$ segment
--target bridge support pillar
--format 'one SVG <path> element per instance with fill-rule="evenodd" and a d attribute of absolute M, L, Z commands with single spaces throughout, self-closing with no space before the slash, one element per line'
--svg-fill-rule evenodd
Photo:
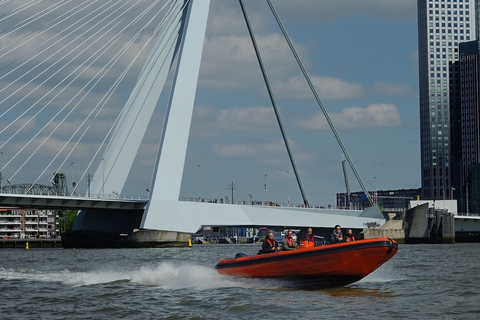
<path fill-rule="evenodd" d="M 189 241 L 191 238 L 191 234 L 187 233 L 171 231 L 153 230 L 148 230 L 144 229 L 140 230 L 136 229 L 138 230 L 134 230 L 132 237 L 133 242 L 139 247 L 150 247 L 148 248 L 157 247 L 185 247 L 189 246 Z"/>

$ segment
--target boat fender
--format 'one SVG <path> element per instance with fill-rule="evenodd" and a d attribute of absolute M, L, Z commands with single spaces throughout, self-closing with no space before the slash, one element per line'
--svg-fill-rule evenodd
<path fill-rule="evenodd" d="M 389 249 L 387 250 L 387 254 L 389 254 L 393 249 L 393 241 L 389 238 L 388 237 L 389 243 Z"/>
<path fill-rule="evenodd" d="M 243 253 L 237 253 L 235 256 L 235 258 L 245 257 L 248 256 L 247 254 Z"/>

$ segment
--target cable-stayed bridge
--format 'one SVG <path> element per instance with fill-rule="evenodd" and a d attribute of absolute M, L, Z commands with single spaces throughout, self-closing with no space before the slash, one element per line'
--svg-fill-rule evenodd
<path fill-rule="evenodd" d="M 166 240 L 165 231 L 178 240 L 172 233 L 191 233 L 203 226 L 298 226 L 331 227 L 337 223 L 360 229 L 367 222 L 384 220 L 377 206 L 363 212 L 353 210 L 313 209 L 309 203 L 268 77 L 244 3 L 240 1 L 239 11 L 245 19 L 291 167 L 303 200 L 302 208 L 240 205 L 179 201 L 206 30 L 210 6 L 210 0 L 153 0 L 140 2 L 120 1 L 111 2 L 79 1 L 0 3 L 2 29 L 0 35 L 1 87 L 0 106 L 0 152 L 1 184 L 0 206 L 11 206 L 72 208 L 81 209 L 73 230 L 85 232 L 132 234 L 136 229 L 143 233 L 142 239 Z M 134 160 L 144 155 L 144 162 L 152 164 L 150 184 L 141 190 L 148 199 L 124 199 L 121 195 L 129 182 L 136 179 Z M 299 65 L 343 152 L 354 174 L 360 178 L 299 59 Z M 72 171 L 72 188 L 62 196 L 52 194 L 50 189 L 64 183 L 57 176 L 69 166 Z M 22 182 L 24 194 L 8 194 L 20 177 L 28 177 L 31 183 Z M 152 123 L 160 137 L 156 142 L 145 138 L 148 124 Z M 163 121 L 155 112 L 156 106 L 166 106 Z M 133 70 L 143 64 L 135 82 L 131 82 Z M 283 32 L 284 30 L 271 3 L 267 1 Z M 284 33 L 294 55 L 298 58 L 288 35 Z M 83 159 L 81 172 L 77 170 L 79 157 Z M 359 179 L 366 195 L 367 191 Z"/>

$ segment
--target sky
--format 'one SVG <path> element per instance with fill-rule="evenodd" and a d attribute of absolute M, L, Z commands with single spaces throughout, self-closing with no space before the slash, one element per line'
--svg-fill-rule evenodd
<path fill-rule="evenodd" d="M 75 22 L 102 5 L 93 1 L 52 1 L 12 1 L 0 4 L 0 101 L 0 167 L 3 173 L 3 184 L 9 176 L 12 183 L 47 182 L 57 167 L 66 174 L 68 182 L 77 181 L 87 172 L 93 173 L 101 161 L 105 135 L 131 92 L 148 52 L 149 40 L 155 24 L 147 26 L 133 44 L 82 101 L 75 90 L 82 87 L 105 67 L 131 35 L 142 27 L 122 30 L 121 26 L 133 20 L 140 8 L 133 10 L 111 30 L 100 27 L 122 15 L 110 8 L 111 15 L 89 22 L 81 29 L 68 31 Z M 420 188 L 420 161 L 416 0 L 376 0 L 271 0 L 275 7 L 307 71 L 345 146 L 368 190 Z M 232 185 L 234 201 L 268 201 L 297 204 L 303 202 L 237 1 L 212 0 L 207 28 L 180 197 L 212 199 L 232 199 Z M 335 206 L 336 194 L 346 190 L 342 166 L 343 155 L 279 30 L 265 1 L 244 0 L 287 134 L 307 199 L 311 205 Z M 122 194 L 147 197 L 168 97 L 170 80 L 161 97 Z M 108 92 L 109 87 L 133 60 L 133 65 L 87 131 L 81 122 Z M 119 31 L 123 38 L 105 54 L 94 60 L 96 51 Z M 350 168 L 347 173 L 351 191 L 361 191 Z M 148 21 L 161 8 L 161 3 L 142 18 L 142 22 Z M 77 69 L 82 58 L 91 64 L 83 73 Z M 42 145 L 41 140 L 57 124 L 57 128 Z M 77 192 L 86 192 L 84 177 Z M 85 131 L 75 149 L 71 144 Z M 118 1 L 118 9 L 122 5 L 131 6 L 128 1 Z M 78 76 L 69 84 L 61 79 Z M 77 46 L 76 55 L 66 50 Z M 76 137 L 62 150 L 71 135 Z M 62 21 L 70 12 L 77 14 Z M 94 30 L 103 31 L 103 36 L 96 35 Z M 46 47 L 57 38 L 58 44 Z M 154 1 L 145 1 L 143 7 Z M 45 125 L 45 130 L 35 135 Z"/>

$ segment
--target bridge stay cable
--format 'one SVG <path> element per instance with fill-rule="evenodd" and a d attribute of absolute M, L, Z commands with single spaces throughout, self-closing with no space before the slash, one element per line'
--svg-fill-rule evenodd
<path fill-rule="evenodd" d="M 64 22 L 78 13 L 78 11 L 85 10 L 96 2 L 89 2 L 88 4 L 80 3 L 76 6 L 58 16 L 50 22 L 50 26 L 44 30 L 40 27 L 29 32 L 15 41 L 0 48 L 0 58 L 1 58 L 22 46 L 34 40 L 55 27 Z M 41 46 L 45 44 L 43 42 L 26 52 L 22 51 L 22 54 L 8 64 L 0 68 L 0 72 L 1 71 L 13 64 L 29 53 L 34 51 Z M 71 28 L 85 18 L 90 15 L 94 12 L 88 13 L 84 16 L 68 26 L 64 31 Z M 5 52 L 4 51 L 18 42 L 18 45 Z M 33 34 L 35 35 L 31 37 L 20 43 L 20 41 L 28 37 Z M 51 37 L 47 41 L 51 41 Z M 57 35 L 53 36 L 54 39 Z M 40 30 L 40 32 L 36 32 Z"/>
<path fill-rule="evenodd" d="M 96 19 L 102 14 L 115 7 L 114 3 L 104 9 L 100 12 L 98 12 L 108 4 L 106 2 L 92 11 L 85 14 L 79 19 L 77 19 L 66 28 L 60 32 L 50 37 L 44 42 L 41 43 L 27 51 L 22 51 L 21 55 L 18 55 L 15 60 L 12 61 L 0 69 L 1 71 L 18 61 L 24 56 L 29 56 L 30 53 L 34 53 L 38 49 L 47 45 L 49 46 L 31 56 L 25 61 L 8 72 L 3 73 L 0 77 L 0 80 L 4 78 L 29 62 L 30 62 L 38 56 L 50 49 L 54 48 L 54 46 L 78 31 L 83 27 L 88 25 Z M 21 46 L 23 46 L 59 24 L 64 22 L 71 18 L 73 18 L 89 6 L 83 6 L 80 11 L 75 11 L 43 31 L 38 33 L 33 37 L 23 42 L 16 47 L 0 56 L 0 58 Z M 31 72 L 38 67 L 39 67 L 49 59 L 47 58 L 26 73 L 27 74 Z M 0 49 L 0 52 L 9 47 L 11 44 Z M 75 41 L 78 37 L 64 46 L 68 46 Z M 62 15 L 65 15 L 73 10 L 70 10 Z M 87 31 L 91 30 L 94 27 L 90 27 Z M 3 92 L 4 88 L 1 89 Z M 88 4 L 92 5 L 93 3 Z M 72 8 L 76 9 L 77 7 Z"/>
<path fill-rule="evenodd" d="M 138 16 L 135 20 L 134 18 L 135 21 L 141 19 L 142 17 L 142 15 Z M 130 67 L 132 66 L 135 61 L 132 61 L 130 65 Z M 129 43 L 131 46 L 131 44 L 134 40 L 133 38 Z M 148 10 L 152 8 L 150 6 L 150 8 L 144 11 L 144 13 L 148 11 Z M 138 35 L 134 38 L 138 38 L 139 33 L 136 34 Z M 125 30 L 123 30 L 118 33 L 119 34 L 123 31 Z M 117 60 L 119 59 L 117 55 L 117 57 L 116 61 Z M 121 51 L 123 52 L 127 49 L 123 50 Z M 152 18 L 150 21 L 151 21 L 154 19 Z M 157 13 L 157 14 L 158 15 L 160 12 Z M 145 28 L 145 27 L 146 26 L 142 27 Z M 123 76 L 125 75 L 124 73 Z M 104 51 L 106 51 L 105 49 Z M 138 58 L 138 55 L 137 56 Z M 111 66 L 110 67 L 111 69 Z M 118 83 L 117 84 L 118 86 Z M 83 91 L 83 88 L 82 89 Z M 8 166 L 8 163 L 7 164 Z"/>
<path fill-rule="evenodd" d="M 63 6 L 72 1 L 73 0 L 68 0 L 67 2 L 63 1 L 59 3 L 55 3 L 49 7 L 44 9 L 39 12 L 38 12 L 33 15 L 28 17 L 22 21 L 13 26 L 8 30 L 5 31 L 9 31 L 1 35 L 0 38 L 1 39 L 9 35 L 22 28 L 27 26 L 57 9 Z"/>
<path fill-rule="evenodd" d="M 1 16 L 0 17 L 0 21 L 15 15 L 29 8 L 37 3 L 41 2 L 41 0 L 33 0 L 20 6 L 15 10 L 9 14 L 8 14 Z"/>
<path fill-rule="evenodd" d="M 103 98 L 103 104 L 102 108 L 108 101 L 110 97 L 115 91 L 127 73 L 136 62 L 143 51 L 154 38 L 155 35 L 159 33 L 164 26 L 165 19 L 163 22 L 159 24 L 153 33 L 152 37 L 151 37 L 146 41 L 141 50 L 138 51 L 137 54 L 127 67 L 122 73 L 121 75 L 109 89 L 106 94 Z M 89 169 L 92 165 L 96 157 L 97 157 L 106 141 L 121 118 L 122 112 L 120 112 L 105 136 L 103 141 L 99 145 L 94 155 L 80 177 L 76 185 L 71 192 L 71 196 L 73 195 L 83 179 L 87 174 Z M 92 124 L 94 122 L 90 122 L 90 123 L 69 153 L 65 159 L 64 164 L 80 141 L 81 137 L 85 134 Z M 158 12 L 160 13 L 171 0 Z M 137 37 L 140 36 L 140 31 L 137 35 Z M 133 44 L 134 39 L 130 40 Z M 100 111 L 94 116 L 96 117 Z M 126 108 L 126 104 L 123 109 Z"/>
<path fill-rule="evenodd" d="M 88 119 L 96 112 L 89 124 L 85 129 L 67 155 L 59 166 L 57 172 L 63 166 L 90 127 L 93 121 L 101 111 L 115 90 L 133 65 L 137 60 L 141 53 L 156 34 L 157 30 L 156 29 L 148 41 L 144 44 L 142 49 L 138 51 L 136 56 L 132 59 L 130 63 L 115 81 L 107 91 L 107 92 L 87 116 L 47 166 L 47 168 L 59 157 L 61 153 L 74 137 L 84 126 Z M 68 103 L 72 102 L 75 97 L 81 92 L 88 87 L 88 85 L 96 79 L 95 83 L 89 88 L 77 102 L 73 109 L 75 109 L 88 95 L 96 86 L 107 72 L 110 70 L 140 35 L 143 30 L 161 13 L 166 6 L 166 4 L 162 9 L 158 11 L 151 20 L 129 40 L 110 60 L 97 73 Z M 99 146 L 92 160 L 95 159 L 110 133 L 117 123 L 118 117 L 111 126 L 103 141 Z M 86 168 L 80 179 L 70 194 L 73 194 L 88 170 L 92 162 L 91 162 Z M 149 8 L 145 9 L 143 13 L 138 16 L 131 23 L 142 19 L 146 12 L 148 12 L 154 5 L 153 3 Z M 37 182 L 47 169 L 45 169 L 36 180 Z M 62 122 L 66 120 L 66 118 L 73 110 L 62 120 Z M 102 73 L 104 74 L 100 77 L 96 77 Z M 119 34 L 123 32 L 123 29 Z M 109 47 L 114 44 L 112 43 Z"/>
<path fill-rule="evenodd" d="M 80 104 L 103 78 L 103 77 L 114 65 L 128 49 L 139 36 L 142 30 L 141 30 L 133 37 L 109 60 L 84 86 L 70 100 L 65 107 L 71 103 L 81 92 L 84 92 L 83 96 L 78 100 L 76 104 L 67 114 L 55 128 L 49 136 L 54 133 L 67 118 Z M 46 171 L 60 155 L 61 153 L 74 137 L 80 130 L 90 117 L 97 109 L 97 112 L 94 118 L 98 115 L 103 108 L 113 92 L 112 88 L 116 88 L 120 82 L 137 59 L 139 55 L 137 52 L 137 55 L 119 77 L 107 92 L 107 93 L 97 104 L 91 111 L 84 120 L 72 134 L 68 140 L 64 144 L 43 171 L 34 182 L 31 187 L 33 187 L 43 175 Z M 71 148 L 70 152 L 59 166 L 56 172 L 63 166 L 88 129 L 87 127 L 75 145 Z M 131 23 L 141 19 L 147 11 L 151 9 L 153 5 L 148 8 L 133 21 Z M 115 42 L 113 37 L 109 46 L 105 48 L 104 52 L 109 49 Z M 87 67 L 89 67 L 101 57 L 97 56 Z M 87 91 L 83 91 L 95 80 L 96 80 Z M 149 23 L 160 13 L 159 11 L 150 21 Z M 115 127 L 116 121 L 112 124 L 111 128 Z M 119 37 L 123 30 L 122 30 L 116 35 Z M 99 108 L 102 101 L 105 103 Z M 99 147 L 100 150 L 102 144 Z"/>
<path fill-rule="evenodd" d="M 338 133 L 326 110 L 305 68 L 295 49 L 295 48 L 278 15 L 270 0 L 266 0 L 271 10 L 274 17 L 284 36 L 301 70 L 312 92 L 328 123 L 331 129 L 353 172 L 355 176 L 363 191 L 367 197 L 370 204 L 372 207 L 374 205 L 374 201 L 367 190 L 361 178 Z"/>
<path fill-rule="evenodd" d="M 67 63 L 63 63 L 61 67 L 57 71 L 42 82 L 33 90 L 32 90 L 26 95 L 22 96 L 22 98 L 14 104 L 6 111 L 0 115 L 0 118 L 23 101 L 44 84 L 62 70 L 64 69 L 78 57 L 100 39 L 97 39 L 88 45 L 79 53 L 72 58 Z M 31 83 L 56 65 L 61 63 L 64 59 L 59 59 L 45 69 L 9 95 L 0 101 L 0 104 L 4 102 L 8 99 Z M 63 55 L 62 57 L 66 57 L 77 49 L 80 48 L 91 39 L 102 31 L 109 25 L 110 25 L 123 15 L 120 15 L 116 17 L 109 23 L 98 30 L 93 34 L 76 46 L 71 49 L 68 53 Z M 99 24 L 121 8 L 120 7 L 100 21 L 91 26 L 81 34 L 76 37 L 63 47 L 67 47 L 89 31 L 94 29 Z M 24 65 L 50 48 L 62 39 L 41 51 L 13 70 L 15 70 Z M 36 68 L 40 67 L 40 63 L 22 75 L 15 81 L 18 81 L 30 73 L 32 73 Z M 17 120 L 42 100 L 40 99 L 17 118 Z M 12 83 L 0 89 L 0 92 L 8 88 Z M 0 134 L 10 127 L 10 124 L 0 131 Z M 75 31 L 75 30 L 61 38 L 63 39 Z M 42 61 L 42 63 L 48 61 L 49 56 Z M 45 96 L 53 91 L 53 88 L 43 96 Z M 60 56 L 61 50 L 55 53 Z M 57 86 L 67 79 L 68 77 L 61 81 Z M 83 25 L 76 28 L 80 29 Z M 84 25 L 89 23 L 87 21 Z M 91 19 L 92 21 L 95 17 Z"/>
<path fill-rule="evenodd" d="M 130 171 L 146 130 L 145 123 L 149 122 L 168 76 L 174 66 L 175 54 L 178 50 L 179 35 L 183 26 L 182 21 L 185 9 L 191 2 L 187 1 L 175 1 L 166 14 L 166 18 L 139 75 L 136 83 L 122 111 L 118 122 L 107 146 L 104 151 L 101 164 L 99 164 L 94 174 L 94 178 L 91 185 L 90 192 L 104 195 L 104 190 L 108 189 L 110 193 L 116 190 L 121 192 L 126 181 L 128 171 Z"/>
<path fill-rule="evenodd" d="M 105 95 L 102 99 L 97 105 L 97 107 L 103 101 L 102 109 L 108 101 L 110 97 L 114 92 L 127 73 L 136 62 L 143 51 L 155 37 L 156 34 L 161 33 L 163 28 L 165 28 L 165 23 L 167 17 L 166 15 L 157 27 L 152 34 L 152 35 L 144 44 L 142 48 L 138 51 L 136 55 L 115 82 L 109 89 Z M 71 192 L 71 197 L 76 191 L 76 190 L 92 165 L 94 161 L 100 152 L 108 137 L 109 137 L 113 130 L 120 120 L 122 112 L 120 112 L 102 141 L 82 174 L 79 179 L 76 185 Z M 140 35 L 142 30 L 152 22 L 156 16 L 158 16 L 167 6 L 172 0 L 169 0 L 145 26 L 143 29 L 138 32 L 136 36 L 129 41 L 129 45 L 133 43 Z M 59 167 L 63 166 L 81 139 L 86 133 L 92 124 L 94 122 L 90 122 L 90 123 L 84 131 L 73 147 L 65 158 L 64 162 Z M 122 111 L 128 106 L 125 104 Z M 95 117 L 99 114 L 99 110 L 95 116 Z M 119 59 L 120 55 L 116 58 Z M 126 45 L 125 48 L 126 51 Z"/>
<path fill-rule="evenodd" d="M 64 91 L 84 72 L 88 69 L 88 66 L 85 68 L 65 86 L 46 104 L 32 117 L 18 129 L 16 133 L 9 137 L 0 147 L 1 148 L 17 134 L 21 130 L 30 122 L 53 101 Z M 44 98 L 58 87 L 72 75 L 74 74 L 90 60 L 90 66 L 101 56 L 97 56 L 92 62 L 92 56 L 85 61 L 72 71 L 70 73 L 67 77 L 63 79 L 58 83 L 51 89 L 41 98 L 31 106 L 16 119 L 17 121 L 22 116 L 29 110 L 30 110 Z M 18 151 L 16 155 L 9 160 L 6 165 L 13 161 L 18 155 L 21 152 L 57 117 L 68 105 L 68 102 L 55 116 L 50 119 L 44 127 L 40 130 Z M 100 40 L 100 38 L 94 41 L 74 57 L 70 59 L 70 61 L 41 83 L 43 84 L 45 83 L 61 70 L 71 63 L 82 53 L 86 51 L 90 47 Z M 112 38 L 107 42 L 99 49 L 94 53 L 96 54 L 100 52 L 106 52 L 105 48 L 107 44 L 111 43 L 113 39 L 117 39 L 122 32 L 118 32 L 116 36 Z M 16 175 L 25 164 L 26 162 L 11 176 Z M 90 37 L 81 43 L 87 42 L 93 35 Z M 32 153 L 27 160 L 28 161 L 33 155 Z M 0 133 L 4 132 L 7 129 L 3 129 Z M 119 21 L 115 24 L 117 25 L 122 21 Z M 111 31 L 115 26 L 115 25 L 110 28 Z M 25 98 L 24 96 L 17 104 Z M 46 69 L 42 73 L 49 69 L 51 66 Z M 100 32 L 100 30 L 95 33 L 96 34 Z M 38 147 L 35 152 L 38 151 Z M 76 94 L 78 95 L 81 91 Z M 77 48 L 81 46 L 80 44 Z M 74 100 L 72 98 L 70 101 Z M 70 52 L 72 52 L 73 48 Z"/>
<path fill-rule="evenodd" d="M 295 161 L 283 124 L 280 113 L 278 109 L 268 77 L 256 40 L 255 36 L 252 29 L 249 18 L 244 5 L 243 0 L 239 0 L 240 5 L 248 30 L 255 52 L 262 74 L 268 93 L 281 133 L 296 179 L 298 185 L 304 202 L 305 207 L 310 207 L 307 199 L 305 193 L 298 171 Z"/>

